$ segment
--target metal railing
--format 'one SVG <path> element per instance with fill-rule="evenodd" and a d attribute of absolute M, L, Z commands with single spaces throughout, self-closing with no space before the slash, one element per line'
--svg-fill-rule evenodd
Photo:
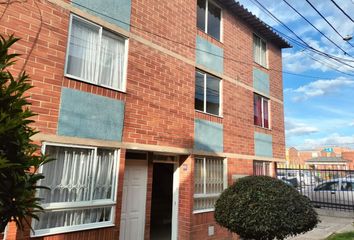
<path fill-rule="evenodd" d="M 337 167 L 321 167 L 320 169 L 301 166 L 278 165 L 276 168 L 276 177 L 281 180 L 297 189 L 302 194 L 309 197 L 315 207 L 328 208 L 347 211 L 354 211 L 354 170 L 348 170 Z"/>

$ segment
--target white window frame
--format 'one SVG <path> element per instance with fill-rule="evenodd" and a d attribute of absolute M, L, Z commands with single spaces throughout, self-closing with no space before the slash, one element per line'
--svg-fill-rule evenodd
<path fill-rule="evenodd" d="M 255 33 L 253 33 L 253 56 L 254 62 L 261 66 L 265 68 L 268 68 L 268 46 L 267 41 Z M 259 58 L 257 59 L 255 59 L 255 52 L 254 48 L 255 44 L 254 41 L 255 37 L 260 39 L 260 53 L 262 49 L 262 42 L 264 42 L 265 46 L 265 62 L 264 66 L 261 62 L 261 54 L 259 54 Z"/>
<path fill-rule="evenodd" d="M 214 39 L 218 41 L 223 42 L 223 11 L 219 4 L 211 0 L 204 0 L 206 1 L 205 12 L 205 17 L 204 22 L 205 20 L 205 27 L 206 28 L 202 29 L 198 27 L 200 29 L 205 33 L 210 36 Z M 209 2 L 214 5 L 218 8 L 220 9 L 220 39 L 218 39 L 208 33 L 208 14 Z"/>
<path fill-rule="evenodd" d="M 270 102 L 270 98 L 269 100 L 266 96 L 265 98 L 264 96 L 257 93 L 253 93 L 261 97 L 261 114 L 262 126 L 256 125 L 255 126 L 270 130 L 271 128 L 271 122 L 270 105 L 271 107 Z M 264 107 L 265 103 L 264 105 L 265 100 L 267 101 L 268 109 L 268 127 L 265 127 L 265 119 L 264 115 L 265 115 L 264 111 Z"/>
<path fill-rule="evenodd" d="M 195 194 L 194 192 L 193 199 L 193 205 L 194 203 L 194 199 L 202 198 L 217 197 L 221 195 L 221 191 L 220 193 L 216 193 L 208 194 L 206 192 L 206 182 L 207 180 L 205 176 L 206 176 L 206 159 L 209 157 L 195 157 L 195 159 L 203 159 L 203 170 L 204 174 L 203 185 L 203 192 L 205 193 L 201 193 Z M 227 187 L 227 158 L 224 158 L 222 159 L 223 163 L 223 189 L 224 191 Z M 203 213 L 207 212 L 211 212 L 215 210 L 215 208 L 208 208 L 210 209 L 193 210 L 193 214 Z M 194 175 L 193 178 L 194 180 Z"/>
<path fill-rule="evenodd" d="M 196 72 L 198 72 L 204 76 L 203 78 L 204 80 L 204 93 L 203 98 L 204 96 L 203 103 L 203 111 L 196 109 L 195 110 L 202 113 L 218 117 L 222 117 L 222 88 L 223 90 L 222 83 L 222 79 L 211 74 L 205 72 L 198 69 L 196 69 Z M 219 111 L 217 115 L 206 111 L 207 107 L 207 75 L 209 75 L 219 79 Z"/>
<path fill-rule="evenodd" d="M 114 33 L 110 31 L 106 30 L 101 26 L 95 23 L 85 19 L 79 16 L 74 14 L 70 14 L 70 18 L 68 36 L 68 40 L 67 45 L 65 62 L 64 71 L 64 76 L 73 79 L 92 84 L 117 91 L 126 92 L 127 67 L 128 63 L 128 56 L 129 40 L 128 38 L 117 33 Z M 96 72 L 95 81 L 93 82 L 89 81 L 86 79 L 70 74 L 67 72 L 68 68 L 68 62 L 70 46 L 71 41 L 72 23 L 74 18 L 78 19 L 78 20 L 99 28 L 99 37 L 100 41 L 98 49 L 98 50 L 100 54 L 101 49 L 101 45 L 100 45 L 103 32 L 104 31 L 111 37 L 121 41 L 124 41 L 124 61 L 122 83 L 122 87 L 121 89 L 106 85 L 98 83 L 98 78 L 99 78 L 97 69 Z M 97 64 L 96 69 L 99 65 Z"/>
<path fill-rule="evenodd" d="M 79 225 L 51 228 L 31 231 L 31 237 L 37 237 L 61 233 L 80 231 L 84 230 L 115 226 L 115 212 L 117 201 L 118 175 L 118 167 L 120 163 L 120 149 L 115 149 L 103 147 L 97 147 L 78 145 L 64 144 L 58 143 L 44 142 L 42 145 L 42 153 L 45 154 L 46 146 L 63 147 L 68 147 L 86 149 L 90 149 L 94 151 L 94 158 L 97 159 L 97 149 L 110 149 L 114 151 L 113 176 L 112 185 L 113 183 L 111 199 L 84 201 L 79 202 L 55 203 L 41 204 L 41 207 L 45 210 L 43 211 L 51 212 L 63 210 L 75 210 L 95 208 L 102 207 L 111 207 L 111 213 L 110 220 L 105 222 L 92 223 Z M 32 218 L 32 227 L 34 230 L 34 225 L 36 220 Z M 41 174 L 43 170 L 43 166 L 41 166 L 38 170 Z M 90 185 L 94 182 L 95 178 L 92 178 Z M 38 190 L 36 193 L 36 197 L 38 197 Z"/>
<path fill-rule="evenodd" d="M 255 162 L 261 165 L 262 165 L 262 175 L 265 176 L 270 176 L 272 175 L 271 166 L 271 162 L 258 160 L 254 160 L 253 168 L 254 166 L 255 168 Z M 269 174 L 266 174 L 267 170 L 266 172 L 267 168 L 267 164 L 268 166 Z"/>

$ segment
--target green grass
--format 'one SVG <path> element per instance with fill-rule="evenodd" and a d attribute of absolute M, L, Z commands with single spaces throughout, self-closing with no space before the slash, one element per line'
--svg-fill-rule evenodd
<path fill-rule="evenodd" d="M 349 232 L 337 234 L 334 234 L 327 238 L 326 240 L 354 240 L 354 231 Z"/>

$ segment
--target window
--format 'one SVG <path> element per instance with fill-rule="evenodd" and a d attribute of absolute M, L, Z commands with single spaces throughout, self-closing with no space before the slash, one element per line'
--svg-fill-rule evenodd
<path fill-rule="evenodd" d="M 341 184 L 341 191 L 354 191 L 354 182 L 347 181 L 343 181 Z"/>
<path fill-rule="evenodd" d="M 224 177 L 226 177 L 226 173 L 224 167 L 224 160 L 219 158 L 195 158 L 194 184 L 194 212 L 203 211 L 210 211 L 214 210 L 214 205 L 217 199 L 226 186 L 226 181 Z"/>
<path fill-rule="evenodd" d="M 265 41 L 256 35 L 253 35 L 253 45 L 254 61 L 264 67 L 267 67 L 267 62 L 266 49 L 267 51 L 266 43 Z"/>
<path fill-rule="evenodd" d="M 253 174 L 257 176 L 270 176 L 270 164 L 269 162 L 259 161 L 253 161 Z"/>
<path fill-rule="evenodd" d="M 198 0 L 197 3 L 197 27 L 199 28 L 216 39 L 219 40 L 221 39 L 221 33 L 220 35 L 221 29 L 221 9 L 216 5 L 209 0 Z"/>
<path fill-rule="evenodd" d="M 73 15 L 71 17 L 71 23 L 65 72 L 66 76 L 80 80 L 118 90 L 124 90 L 125 86 L 126 52 L 126 39 L 113 34 L 101 28 L 102 27 Z"/>
<path fill-rule="evenodd" d="M 195 109 L 203 112 L 212 114 L 217 115 L 221 115 L 220 106 L 220 84 L 221 80 L 213 76 L 200 71 L 196 71 L 196 77 L 195 75 L 196 80 L 195 85 Z"/>
<path fill-rule="evenodd" d="M 254 94 L 254 123 L 257 127 L 258 126 L 265 128 L 270 128 L 269 123 L 269 99 L 257 94 Z"/>
<path fill-rule="evenodd" d="M 58 145 L 46 145 L 44 146 L 46 154 L 57 159 L 42 166 L 41 171 L 46 177 L 40 183 L 40 185 L 47 186 L 52 190 L 41 189 L 37 192 L 37 196 L 42 199 L 42 205 L 44 212 L 39 214 L 40 221 L 33 220 L 33 227 L 35 236 L 88 229 L 107 226 L 113 226 L 114 220 L 114 211 L 116 191 L 116 182 L 117 150 L 89 147 Z"/>
<path fill-rule="evenodd" d="M 320 185 L 313 190 L 317 191 L 337 191 L 339 184 L 339 182 L 326 182 L 328 183 L 324 183 Z"/>

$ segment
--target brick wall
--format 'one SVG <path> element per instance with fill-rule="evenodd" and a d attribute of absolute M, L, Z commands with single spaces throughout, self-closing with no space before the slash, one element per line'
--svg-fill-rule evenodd
<path fill-rule="evenodd" d="M 354 151 L 345 151 L 347 152 L 342 152 L 342 158 L 345 160 L 351 161 L 349 162 L 348 163 L 348 167 L 350 170 L 354 170 Z"/>

